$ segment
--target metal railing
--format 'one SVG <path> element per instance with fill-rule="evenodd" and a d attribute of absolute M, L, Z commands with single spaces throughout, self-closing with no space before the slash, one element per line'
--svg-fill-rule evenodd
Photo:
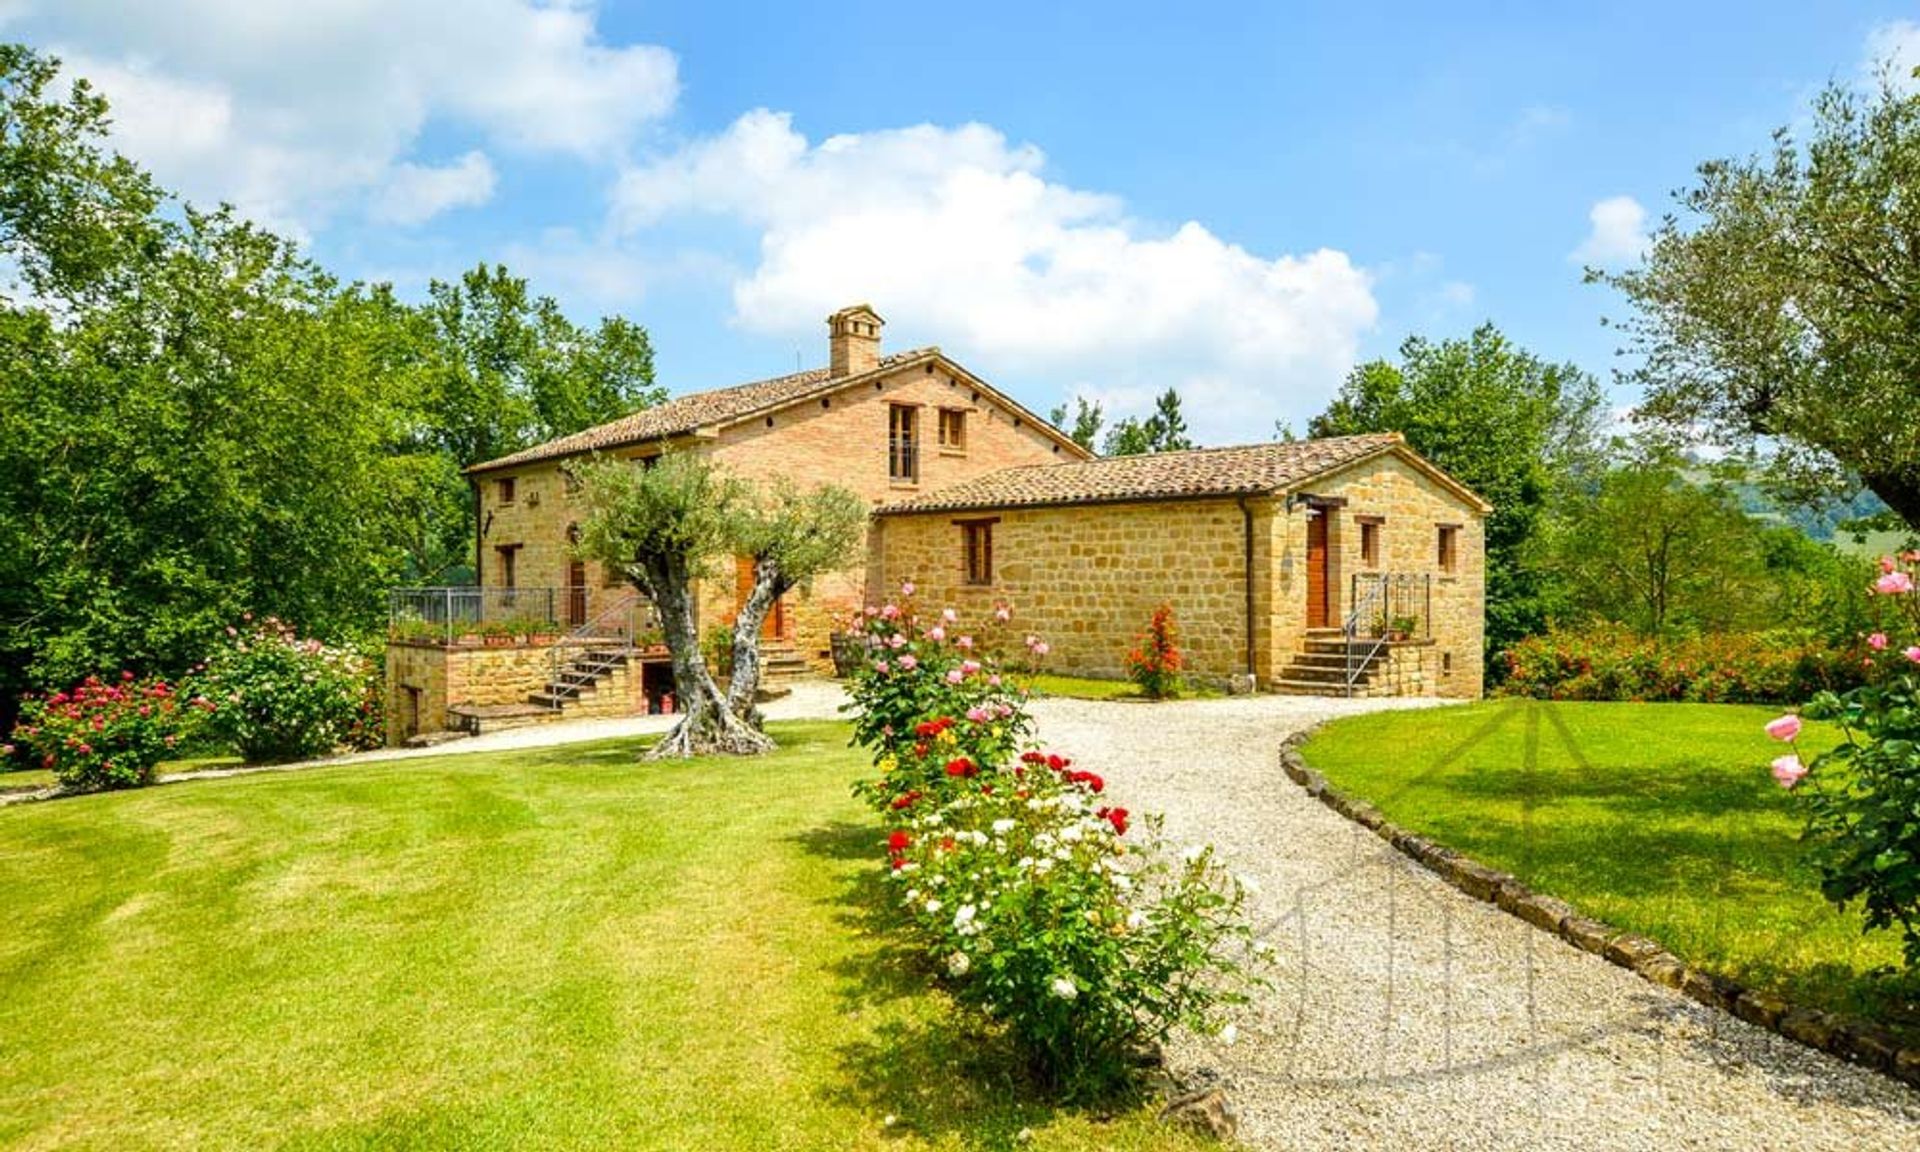
<path fill-rule="evenodd" d="M 1431 575 L 1427 573 L 1370 573 L 1353 575 L 1348 602 L 1351 607 L 1342 625 L 1346 695 L 1351 696 L 1359 677 L 1368 671 L 1383 648 L 1394 641 L 1431 638 Z"/>
<path fill-rule="evenodd" d="M 555 636 L 568 630 L 562 622 L 568 590 L 546 587 L 522 588 L 465 587 L 400 588 L 389 590 L 389 639 L 453 645 L 467 639 Z"/>

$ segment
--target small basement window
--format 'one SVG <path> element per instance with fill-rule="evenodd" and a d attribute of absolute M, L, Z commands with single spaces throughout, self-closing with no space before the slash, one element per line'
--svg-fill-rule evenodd
<path fill-rule="evenodd" d="M 991 585 L 993 581 L 993 547 L 992 530 L 996 519 L 957 522 L 962 530 L 964 576 L 965 584 L 977 586 Z"/>
<path fill-rule="evenodd" d="M 516 478 L 508 477 L 496 480 L 496 494 L 497 504 L 508 505 L 515 503 L 516 497 Z"/>
<path fill-rule="evenodd" d="M 1440 525 L 1437 530 L 1437 543 L 1436 564 L 1442 573 L 1454 573 L 1457 569 L 1457 543 L 1459 527 L 1455 525 Z"/>
<path fill-rule="evenodd" d="M 964 410 L 943 408 L 939 411 L 938 426 L 938 443 L 941 450 L 955 452 L 964 451 L 966 446 L 965 439 L 966 412 Z"/>

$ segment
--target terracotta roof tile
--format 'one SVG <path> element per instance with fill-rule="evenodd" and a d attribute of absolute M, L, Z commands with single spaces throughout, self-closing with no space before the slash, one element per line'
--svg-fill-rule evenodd
<path fill-rule="evenodd" d="M 1271 493 L 1405 443 L 1397 432 L 1303 441 L 1094 459 L 1087 461 L 1010 468 L 875 510 L 877 515 L 919 512 Z"/>
<path fill-rule="evenodd" d="M 687 433 L 716 424 L 731 422 L 805 398 L 816 392 L 830 392 L 938 351 L 930 346 L 881 357 L 874 371 L 834 379 L 826 366 L 779 377 L 684 395 L 603 424 L 470 467 L 469 472 L 491 471 L 589 452 L 616 448 Z"/>

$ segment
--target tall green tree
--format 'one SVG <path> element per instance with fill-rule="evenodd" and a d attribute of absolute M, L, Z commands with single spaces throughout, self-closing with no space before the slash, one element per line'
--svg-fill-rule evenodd
<path fill-rule="evenodd" d="M 234 216 L 179 203 L 106 143 L 109 107 L 82 79 L 68 84 L 56 60 L 19 45 L 0 45 L 0 265 L 10 276 L 0 287 L 0 728 L 21 691 L 120 667 L 178 674 L 205 654 L 222 628 L 244 611 L 284 616 L 310 631 L 339 636 L 377 625 L 390 584 L 436 580 L 470 547 L 470 498 L 459 468 L 476 457 L 597 422 L 655 397 L 646 333 L 622 320 L 580 330 L 502 269 L 479 271 L 420 307 L 399 301 L 388 287 L 339 283 L 287 242 Z"/>
<path fill-rule="evenodd" d="M 1128 418 L 1121 420 L 1108 432 L 1104 446 L 1104 454 L 1109 456 L 1145 454 L 1193 449 L 1195 445 L 1189 436 L 1177 389 L 1170 388 L 1156 398 L 1155 410 L 1144 419 Z"/>
<path fill-rule="evenodd" d="M 1771 155 L 1703 164 L 1696 185 L 1677 193 L 1682 214 L 1667 219 L 1654 234 L 1643 266 L 1616 274 L 1588 273 L 1620 290 L 1637 311 L 1624 325 L 1639 363 L 1622 375 L 1645 390 L 1643 417 L 1733 446 L 1760 444 L 1773 449 L 1774 479 L 1786 490 L 1807 496 L 1864 484 L 1912 529 L 1920 530 L 1920 254 L 1920 92 L 1902 91 L 1887 76 L 1871 96 L 1836 83 L 1816 98 L 1804 146 L 1785 128 L 1776 133 Z"/>
<path fill-rule="evenodd" d="M 1091 402 L 1084 397 L 1075 397 L 1070 426 L 1068 407 L 1064 404 L 1053 408 L 1048 419 L 1056 427 L 1066 431 L 1072 440 L 1088 452 L 1097 452 L 1100 433 L 1104 423 L 1103 406 L 1097 402 Z"/>
<path fill-rule="evenodd" d="M 1379 359 L 1356 366 L 1329 407 L 1309 423 L 1309 436 L 1320 437 L 1399 431 L 1410 445 L 1493 504 L 1486 526 L 1487 652 L 1489 659 L 1515 640 L 1542 630 L 1546 621 L 1548 575 L 1540 561 L 1541 531 L 1550 499 L 1577 476 L 1596 474 L 1601 458 L 1599 428 L 1605 405 L 1597 382 L 1572 364 L 1551 364 L 1514 345 L 1492 325 L 1483 325 L 1466 338 L 1433 342 L 1414 336 L 1401 345 L 1399 363 Z"/>

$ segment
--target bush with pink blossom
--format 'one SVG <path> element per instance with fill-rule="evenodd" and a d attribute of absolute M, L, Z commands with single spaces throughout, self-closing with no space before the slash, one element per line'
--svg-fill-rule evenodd
<path fill-rule="evenodd" d="M 232 743 L 248 762 L 279 762 L 327 755 L 339 749 L 375 746 L 382 735 L 380 674 L 377 663 L 361 652 L 301 636 L 289 623 L 270 617 L 228 629 L 228 642 L 210 657 L 192 685 L 217 706 L 210 725 L 211 733 Z"/>
<path fill-rule="evenodd" d="M 1785 715 L 1767 725 L 1767 735 L 1794 745 L 1793 751 L 1774 760 L 1771 772 L 1781 787 L 1798 792 L 1807 812 L 1806 842 L 1826 896 L 1842 907 L 1858 899 L 1867 930 L 1897 929 L 1902 935 L 1904 957 L 1909 968 L 1920 968 L 1920 594 L 1915 591 L 1920 568 L 1920 551 L 1883 559 L 1873 587 L 1880 622 L 1867 641 L 1866 683 L 1843 693 L 1822 692 L 1805 707 L 1806 716 L 1838 722 L 1846 739 L 1808 764 L 1799 756 L 1800 717 Z"/>

